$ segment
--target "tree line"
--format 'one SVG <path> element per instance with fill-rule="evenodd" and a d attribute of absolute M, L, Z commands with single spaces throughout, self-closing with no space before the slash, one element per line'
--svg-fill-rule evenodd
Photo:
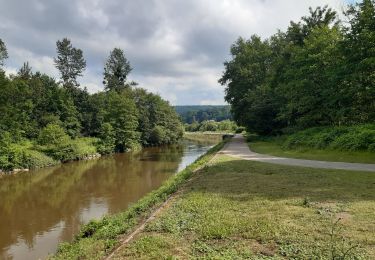
<path fill-rule="evenodd" d="M 207 120 L 221 121 L 229 119 L 233 119 L 230 112 L 230 106 L 226 105 L 197 105 L 193 106 L 176 106 L 175 108 L 177 112 L 180 116 L 183 123 L 191 124 L 194 122 L 200 123 Z"/>
<path fill-rule="evenodd" d="M 122 49 L 114 48 L 110 53 L 104 67 L 103 77 L 104 91 L 93 94 L 89 93 L 86 88 L 79 85 L 78 78 L 83 75 L 86 65 L 82 50 L 73 46 L 69 39 L 65 38 L 56 42 L 57 54 L 53 61 L 60 74 L 60 81 L 40 72 L 34 72 L 27 61 L 15 75 L 6 76 L 3 66 L 9 55 L 5 44 L 0 38 L 0 169 L 29 168 L 33 166 L 42 166 L 53 162 L 79 159 L 93 153 L 107 154 L 114 152 L 121 152 L 136 149 L 142 146 L 158 145 L 174 143 L 183 136 L 183 126 L 176 112 L 168 103 L 159 96 L 148 92 L 144 89 L 137 87 L 137 83 L 128 81 L 128 76 L 132 68 Z"/>
<path fill-rule="evenodd" d="M 264 135 L 288 132 L 320 126 L 336 126 L 374 123 L 375 115 L 375 0 L 364 0 L 354 5 L 348 5 L 344 15 L 343 21 L 339 20 L 337 13 L 327 6 L 310 9 L 310 14 L 301 18 L 299 22 L 291 22 L 286 31 L 279 31 L 267 39 L 262 39 L 255 34 L 248 39 L 239 38 L 231 47 L 231 60 L 224 63 L 225 69 L 219 82 L 226 86 L 225 93 L 225 99 L 230 104 L 235 121 L 240 125 L 246 126 L 248 130 Z"/>
<path fill-rule="evenodd" d="M 206 120 L 199 123 L 195 121 L 190 124 L 187 123 L 183 126 L 185 127 L 185 131 L 192 132 L 207 132 L 205 131 L 212 132 L 238 132 L 236 131 L 242 132 L 243 129 L 238 127 L 235 122 L 227 119 L 219 122 L 212 120 Z"/>

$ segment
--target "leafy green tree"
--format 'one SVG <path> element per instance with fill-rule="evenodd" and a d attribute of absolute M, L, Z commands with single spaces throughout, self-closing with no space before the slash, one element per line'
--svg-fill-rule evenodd
<path fill-rule="evenodd" d="M 122 90 L 128 86 L 126 82 L 128 74 L 130 73 L 132 69 L 129 62 L 125 56 L 124 51 L 119 48 L 114 48 L 110 53 L 105 65 L 104 70 L 104 79 L 103 83 L 105 84 L 105 89 L 108 91 L 113 90 L 118 91 Z"/>
<path fill-rule="evenodd" d="M 340 98 L 340 87 L 337 83 L 336 72 L 341 63 L 342 58 L 337 47 L 342 39 L 342 35 L 337 27 L 330 28 L 327 26 L 323 27 L 316 27 L 304 41 L 304 46 L 295 48 L 293 54 L 285 71 L 287 81 L 280 89 L 281 93 L 287 101 L 287 105 L 283 107 L 278 115 L 290 124 L 304 128 L 334 123 L 338 124 L 341 120 L 339 111 L 346 108 L 341 107 Z"/>
<path fill-rule="evenodd" d="M 345 80 L 339 83 L 347 89 L 346 93 L 342 93 L 352 102 L 348 106 L 350 110 L 346 119 L 351 123 L 360 122 L 374 122 L 375 118 L 375 77 L 374 73 L 375 69 L 375 2 L 372 0 L 365 0 L 350 7 L 346 14 L 349 20 L 349 26 L 345 28 L 345 38 L 342 45 L 342 51 L 346 60 L 342 67 L 342 71 L 340 76 Z"/>
<path fill-rule="evenodd" d="M 138 124 L 138 112 L 136 106 L 134 102 L 130 97 L 128 93 L 124 91 L 119 93 L 115 91 L 111 91 L 106 94 L 106 98 L 105 103 L 106 109 L 104 117 L 104 121 L 111 124 L 116 138 L 116 150 L 122 152 L 133 149 L 137 148 L 139 145 L 139 141 L 140 135 L 137 130 Z"/>
<path fill-rule="evenodd" d="M 83 56 L 83 52 L 79 49 L 72 46 L 71 42 L 68 38 L 64 38 L 60 41 L 59 39 L 56 43 L 57 49 L 57 56 L 54 60 L 56 68 L 59 70 L 63 84 L 67 88 L 73 88 L 79 86 L 79 84 L 77 81 L 77 77 L 82 76 L 83 71 L 84 71 L 86 66 L 86 62 Z"/>
<path fill-rule="evenodd" d="M 102 154 L 109 154 L 114 152 L 115 151 L 116 143 L 116 138 L 114 129 L 110 123 L 103 123 L 100 130 L 99 136 L 100 140 L 98 146 L 98 152 Z"/>
<path fill-rule="evenodd" d="M 8 58 L 8 54 L 6 46 L 4 42 L 3 42 L 1 38 L 0 39 L 0 68 L 4 65 L 4 61 Z"/>
<path fill-rule="evenodd" d="M 30 67 L 29 62 L 25 62 L 18 72 L 17 74 L 18 76 L 19 77 L 24 80 L 29 80 L 32 76 L 33 75 L 31 65 Z"/>

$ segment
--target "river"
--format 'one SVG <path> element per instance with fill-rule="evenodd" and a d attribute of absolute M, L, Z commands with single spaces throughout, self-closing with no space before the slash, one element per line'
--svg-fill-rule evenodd
<path fill-rule="evenodd" d="M 97 160 L 73 162 L 53 167 L 41 169 L 0 178 L 0 259 L 43 259 L 49 254 L 54 253 L 60 241 L 70 241 L 79 230 L 80 226 L 92 219 L 97 219 L 106 214 L 113 214 L 125 210 L 130 204 L 135 202 L 147 193 L 157 188 L 167 179 L 191 163 L 197 158 L 208 150 L 214 144 L 210 142 L 197 142 L 185 140 L 179 144 L 170 146 L 146 148 L 137 153 L 126 153 L 103 157 Z"/>

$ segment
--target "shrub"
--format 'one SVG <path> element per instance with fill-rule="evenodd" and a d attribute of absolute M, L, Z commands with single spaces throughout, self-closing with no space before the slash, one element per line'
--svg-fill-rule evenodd
<path fill-rule="evenodd" d="M 235 133 L 241 133 L 247 130 L 246 129 L 245 127 L 237 127 L 235 131 Z"/>
<path fill-rule="evenodd" d="M 70 139 L 69 135 L 67 135 L 62 127 L 56 124 L 49 124 L 44 128 L 42 129 L 39 135 L 38 142 L 41 145 L 57 145 L 67 143 L 71 140 Z"/>
<path fill-rule="evenodd" d="M 58 164 L 59 162 L 44 154 L 38 151 L 34 150 L 25 150 L 23 156 L 23 163 L 22 161 L 23 168 L 33 169 L 46 167 Z"/>
<path fill-rule="evenodd" d="M 72 140 L 65 132 L 63 128 L 58 125 L 54 124 L 49 124 L 42 130 L 39 136 L 38 140 L 39 146 L 39 150 L 45 153 L 50 156 L 56 160 L 64 162 L 66 161 L 77 160 L 83 159 L 89 155 L 97 153 L 97 150 L 94 144 L 98 140 L 95 138 L 77 138 Z"/>
<path fill-rule="evenodd" d="M 29 141 L 24 141 L 17 143 L 7 143 L 5 146 L 3 141 L 0 151 L 0 169 L 7 171 L 11 171 L 15 169 L 31 169 L 44 167 L 54 165 L 59 163 L 46 155 L 40 152 L 33 149 L 33 144 Z"/>
<path fill-rule="evenodd" d="M 284 148 L 293 149 L 301 147 L 309 147 L 319 149 L 328 149 L 326 148 L 353 151 L 366 150 L 371 151 L 375 150 L 375 125 L 359 125 L 357 126 L 327 127 L 320 127 L 307 129 L 290 135 L 283 144 Z"/>

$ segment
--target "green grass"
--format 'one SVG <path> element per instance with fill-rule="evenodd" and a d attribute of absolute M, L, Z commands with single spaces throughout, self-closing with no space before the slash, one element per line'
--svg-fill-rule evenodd
<path fill-rule="evenodd" d="M 212 142 L 219 142 L 222 140 L 222 136 L 226 133 L 220 132 L 185 132 L 184 134 L 184 138 L 189 140 L 207 142 L 207 141 Z"/>
<path fill-rule="evenodd" d="M 297 148 L 286 148 L 280 140 L 274 139 L 268 139 L 264 141 L 254 141 L 249 143 L 250 149 L 254 151 L 262 154 L 266 154 L 283 157 L 305 159 L 327 161 L 347 162 L 360 163 L 375 163 L 375 152 L 361 151 L 347 151 L 337 150 L 323 149 L 305 148 L 301 147 Z"/>
<path fill-rule="evenodd" d="M 114 259 L 375 259 L 375 224 L 374 220 L 375 204 L 375 177 L 373 173 L 315 169 L 284 166 L 240 160 L 220 155 L 209 167 L 205 167 L 184 189 L 183 193 L 177 198 L 155 219 L 148 224 L 145 231 L 135 237 L 133 241 L 119 252 Z"/>
<path fill-rule="evenodd" d="M 224 146 L 223 142 L 212 148 L 206 153 L 185 169 L 168 180 L 158 189 L 150 193 L 136 203 L 127 210 L 119 214 L 107 216 L 100 220 L 94 220 L 82 227 L 80 232 L 76 237 L 72 243 L 61 243 L 56 254 L 49 259 L 101 259 L 115 248 L 118 243 L 120 236 L 129 232 L 143 219 L 150 215 L 153 210 L 181 187 L 194 173 L 197 170 L 208 162 L 215 154 L 219 150 Z"/>

